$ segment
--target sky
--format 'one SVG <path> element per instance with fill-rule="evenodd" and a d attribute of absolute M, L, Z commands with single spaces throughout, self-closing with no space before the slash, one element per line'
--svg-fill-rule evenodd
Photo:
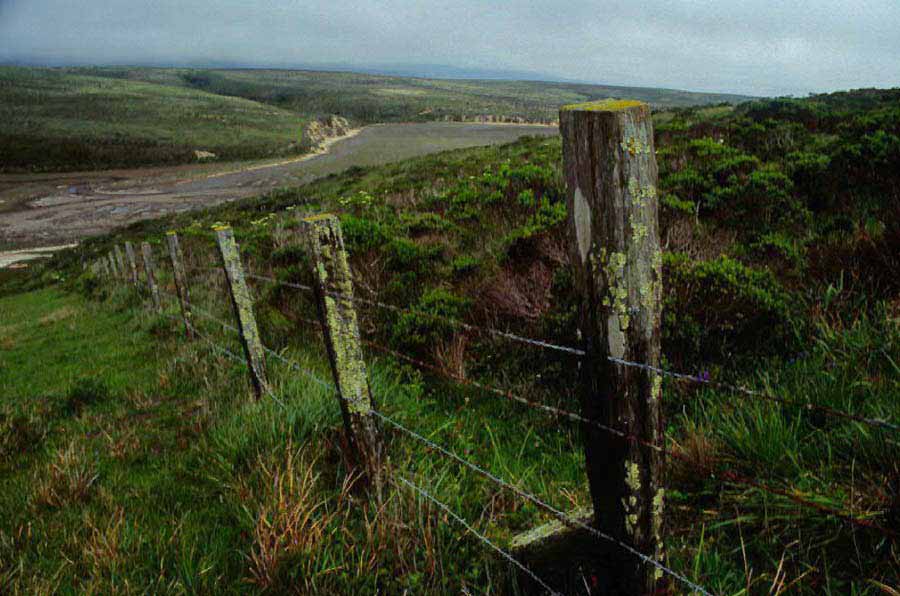
<path fill-rule="evenodd" d="M 438 64 L 470 69 L 534 73 L 535 78 L 761 95 L 797 95 L 853 88 L 900 86 L 900 0 L 505 0 L 133 0 L 0 0 L 0 62 L 55 65 L 96 64 L 139 64 L 193 66 L 233 65 L 286 68 L 325 65 L 357 66 Z"/>

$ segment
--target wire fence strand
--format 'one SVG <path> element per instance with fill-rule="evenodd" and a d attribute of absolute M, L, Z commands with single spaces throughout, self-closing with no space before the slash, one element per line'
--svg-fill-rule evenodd
<path fill-rule="evenodd" d="M 436 443 L 409 429 L 373 408 L 372 413 L 395 428 L 411 436 L 424 444 L 463 465 L 508 490 L 544 509 L 549 512 L 566 525 L 578 527 L 605 541 L 610 542 L 627 551 L 642 561 L 675 578 L 689 587 L 696 593 L 712 596 L 707 590 L 653 558 L 641 552 L 627 544 L 568 515 L 534 495 L 517 487 L 477 465 L 466 460 Z"/>

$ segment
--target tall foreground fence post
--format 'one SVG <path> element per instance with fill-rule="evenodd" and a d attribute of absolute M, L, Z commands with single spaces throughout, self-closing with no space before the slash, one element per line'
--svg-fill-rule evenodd
<path fill-rule="evenodd" d="M 227 279 L 233 309 L 238 323 L 241 341 L 245 354 L 255 394 L 258 399 L 269 390 L 263 349 L 253 311 L 252 299 L 245 278 L 238 248 L 231 227 L 224 226 L 215 228 L 218 247 Z"/>
<path fill-rule="evenodd" d="M 125 241 L 125 252 L 132 284 L 137 288 L 138 282 L 138 272 L 136 259 L 133 244 L 129 241 Z"/>
<path fill-rule="evenodd" d="M 144 269 L 149 292 L 150 292 L 156 311 L 162 313 L 162 308 L 159 292 L 156 279 L 155 270 L 155 262 L 154 264 L 152 249 L 149 243 L 143 242 L 141 245 Z"/>
<path fill-rule="evenodd" d="M 661 257 L 658 228 L 657 171 L 650 108 L 637 101 L 609 100 L 563 107 L 560 112 L 572 263 L 581 302 L 579 324 L 587 354 L 581 368 L 580 395 L 583 417 L 624 433 L 622 437 L 591 425 L 584 424 L 586 464 L 597 527 L 640 552 L 657 560 L 663 557 L 663 491 L 661 483 L 664 461 L 655 446 L 661 442 L 661 376 L 644 369 L 623 366 L 615 360 L 630 360 L 658 367 L 660 354 Z M 612 544 L 599 563 L 614 594 L 653 594 L 659 580 L 659 570 Z"/>
<path fill-rule="evenodd" d="M 167 232 L 167 243 L 173 272 L 173 276 L 179 301 L 186 334 L 189 339 L 194 338 L 193 328 L 190 321 L 191 317 L 191 312 L 187 279 L 184 267 L 184 261 L 182 252 L 177 235 L 174 231 Z"/>
<path fill-rule="evenodd" d="M 306 241 L 313 259 L 317 307 L 323 327 L 325 342 L 339 399 L 352 458 L 368 475 L 380 487 L 380 471 L 383 449 L 380 434 L 373 411 L 374 404 L 363 354 L 357 316 L 353 299 L 353 283 L 338 219 L 335 215 L 325 214 L 302 220 Z"/>

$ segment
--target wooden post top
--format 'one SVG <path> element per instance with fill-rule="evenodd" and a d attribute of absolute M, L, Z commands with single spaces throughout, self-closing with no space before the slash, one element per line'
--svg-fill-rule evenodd
<path fill-rule="evenodd" d="M 560 108 L 561 111 L 612 112 L 613 113 L 627 111 L 634 109 L 642 110 L 649 109 L 649 105 L 641 101 L 610 98 L 606 99 L 579 103 L 565 105 Z"/>

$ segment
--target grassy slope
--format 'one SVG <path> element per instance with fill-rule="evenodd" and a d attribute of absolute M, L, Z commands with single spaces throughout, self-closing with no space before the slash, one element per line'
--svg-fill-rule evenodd
<path fill-rule="evenodd" d="M 571 299 L 559 251 L 559 141 L 534 139 L 507 146 L 456 151 L 377 168 L 355 170 L 305 187 L 215 209 L 137 225 L 116 236 L 87 242 L 88 253 L 100 252 L 113 240 L 147 238 L 158 245 L 163 229 L 178 227 L 193 267 L 214 261 L 210 224 L 233 221 L 249 269 L 294 281 L 307 281 L 308 264 L 296 243 L 296 212 L 341 211 L 359 289 L 387 300 L 568 343 L 572 342 Z M 692 467 L 673 460 L 669 486 L 670 564 L 719 594 L 768 593 L 774 583 L 808 594 L 880 593 L 876 581 L 895 586 L 900 575 L 895 546 L 875 532 L 860 530 L 763 491 L 703 477 Z M 823 504 L 897 529 L 898 445 L 892 435 L 856 423 L 818 415 L 803 408 L 745 400 L 726 392 L 667 383 L 664 389 L 669 447 L 701 463 L 717 458 L 722 466 Z M 781 397 L 894 420 L 900 419 L 900 334 L 891 286 L 867 282 L 859 265 L 853 283 L 806 270 L 779 272 L 793 304 L 810 308 L 796 315 L 797 336 L 772 340 L 770 324 L 754 323 L 768 339 L 728 338 L 729 330 L 754 311 L 730 311 L 724 326 L 699 318 L 701 345 L 723 343 L 711 371 L 714 378 L 771 388 Z M 337 416 L 303 411 L 295 419 L 318 421 L 314 457 L 325 481 L 314 493 L 341 514 L 320 517 L 330 539 L 294 548 L 282 544 L 265 568 L 281 569 L 270 580 L 276 588 L 292 583 L 294 574 L 316 578 L 319 592 L 382 586 L 458 590 L 463 585 L 498 591 L 509 584 L 479 544 L 452 539 L 458 530 L 396 496 L 405 505 L 371 526 L 387 533 L 380 547 L 361 518 L 342 510 Z M 574 428 L 537 417 L 489 394 L 464 390 L 404 367 L 398 382 L 389 363 L 375 367 L 375 392 L 386 413 L 563 508 L 587 501 Z M 410 317 L 365 309 L 361 324 L 367 336 L 469 376 L 566 408 L 575 408 L 572 361 Z M 211 441 L 207 457 L 228 463 L 225 483 L 250 504 L 250 521 L 282 511 L 271 502 L 271 469 L 286 469 L 285 440 L 307 438 L 266 416 L 242 412 L 241 425 L 258 422 L 262 427 L 240 431 L 224 417 L 207 427 Z M 500 541 L 541 519 L 531 508 L 397 436 L 389 449 L 397 470 L 413 476 Z M 783 255 L 747 251 L 761 231 L 738 221 L 747 238 L 734 238 L 727 221 L 704 213 L 699 222 L 668 205 L 663 211 L 663 232 L 703 268 L 702 255 L 724 251 L 759 271 L 783 269 Z M 293 291 L 259 284 L 255 290 L 264 343 L 310 362 L 321 373 L 321 347 L 304 330 L 299 318 L 312 316 L 311 304 Z M 673 299 L 666 314 L 716 314 L 733 300 L 730 286 L 718 286 L 713 268 L 683 284 L 669 263 L 665 287 Z M 231 582 L 262 568 L 245 561 L 233 567 L 215 555 L 218 547 L 198 547 Z M 817 217 L 826 230 L 806 239 L 810 252 L 820 252 L 847 231 L 828 231 L 835 213 L 826 210 Z M 201 288 L 216 281 L 193 274 L 196 302 L 227 316 L 220 290 L 209 294 Z M 227 368 L 232 386 L 210 381 L 202 396 L 245 394 L 239 369 Z M 705 360 L 685 358 L 675 336 L 663 343 L 670 366 L 688 370 Z M 273 537 L 263 533 L 239 543 L 245 554 Z M 860 213 L 839 210 L 840 220 L 885 215 L 868 207 Z M 49 268 L 71 275 L 71 255 L 61 255 Z M 386 574 L 381 580 L 350 560 L 371 561 Z M 766 294 L 766 277 L 751 277 L 751 295 Z M 305 390 L 278 382 L 278 392 L 289 399 Z M 666 140 L 660 159 L 671 159 L 677 145 Z M 274 523 L 274 536 L 292 536 L 283 522 Z M 189 368 L 184 374 L 194 381 L 212 376 Z M 879 238 L 868 231 L 860 243 L 876 246 Z M 675 122 L 660 134 L 671 135 L 681 124 Z M 698 323 L 679 321 L 678 333 Z M 234 515 L 227 523 L 253 525 Z M 336 535 L 349 541 L 328 548 Z M 311 560 L 323 574 L 308 573 Z M 116 309 L 121 295 L 106 304 Z"/>
<path fill-rule="evenodd" d="M 0 162 L 5 170 L 27 169 L 34 170 L 106 168 L 141 164 L 182 163 L 194 160 L 193 150 L 210 151 L 225 159 L 260 157 L 297 152 L 291 145 L 299 141 L 302 119 L 297 114 L 240 98 L 224 97 L 202 91 L 167 85 L 75 75 L 42 69 L 0 68 Z"/>
<path fill-rule="evenodd" d="M 646 101 L 658 108 L 681 107 L 701 104 L 743 101 L 747 96 L 691 92 L 663 89 L 523 81 L 445 80 L 334 72 L 271 70 L 213 70 L 122 68 L 69 69 L 68 72 L 188 86 L 223 94 L 244 97 L 306 113 L 337 113 L 366 122 L 408 120 L 428 120 L 445 117 L 474 117 L 484 114 L 519 116 L 534 120 L 557 118 L 559 105 L 609 97 L 627 97 Z"/>
<path fill-rule="evenodd" d="M 33 171 L 90 169 L 192 162 L 194 149 L 210 151 L 225 159 L 257 158 L 296 152 L 302 123 L 305 117 L 337 113 L 363 123 L 476 117 L 482 114 L 523 117 L 532 120 L 554 119 L 561 104 L 609 96 L 635 97 L 663 107 L 738 100 L 742 97 L 664 90 L 530 82 L 432 80 L 355 74 L 299 71 L 92 68 L 46 69 L 0 67 L 0 171 Z"/>

